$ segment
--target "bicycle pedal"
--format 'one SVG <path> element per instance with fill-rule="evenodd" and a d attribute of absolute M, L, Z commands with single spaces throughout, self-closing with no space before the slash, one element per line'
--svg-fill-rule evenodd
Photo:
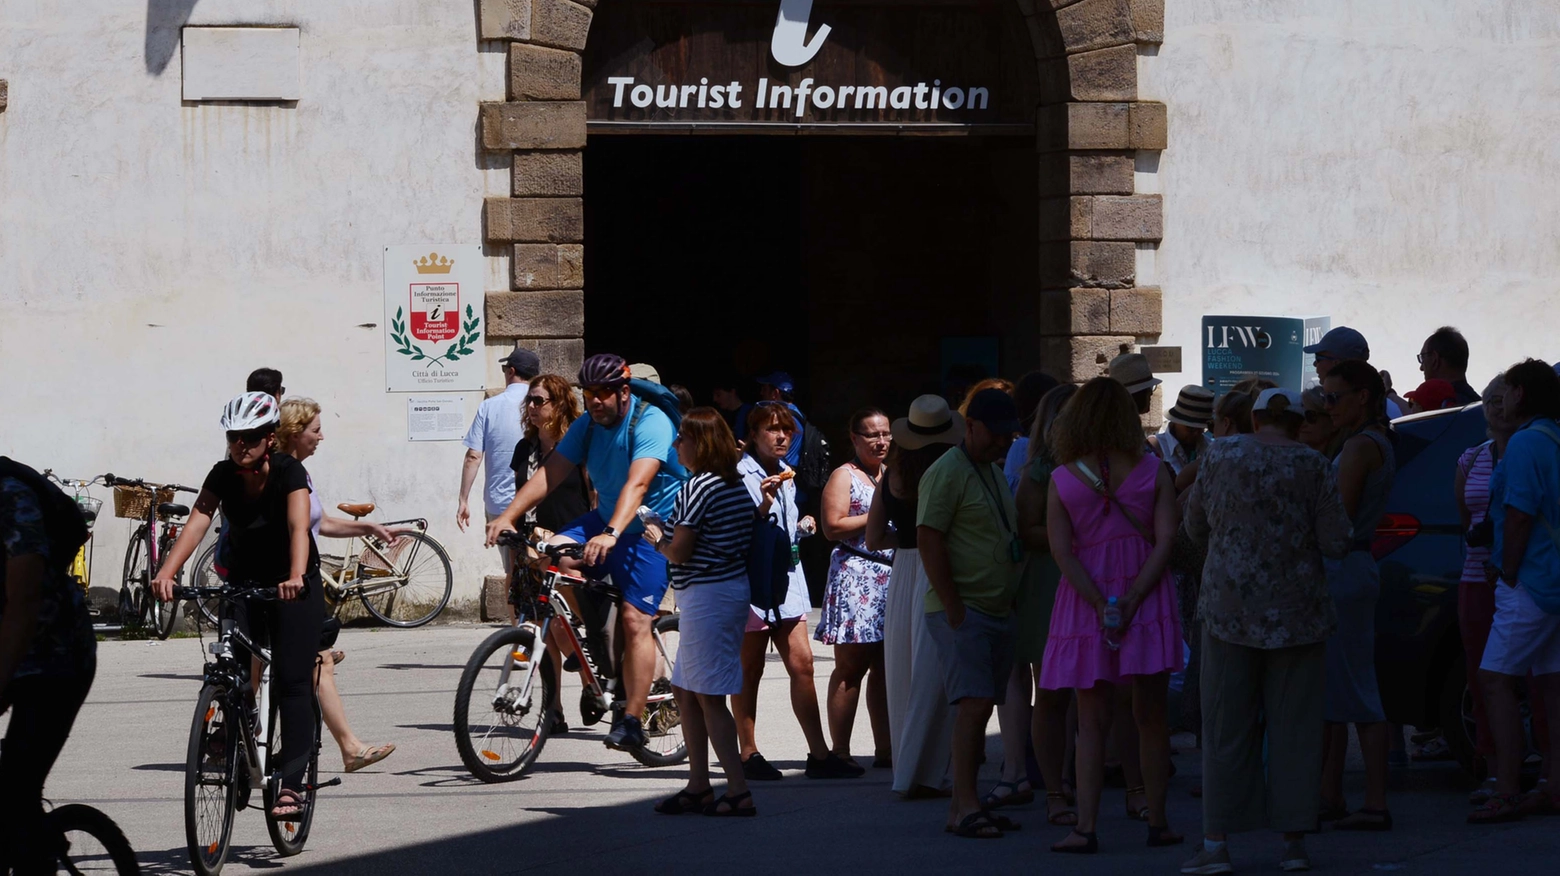
<path fill-rule="evenodd" d="M 322 782 L 317 783 L 309 787 L 310 790 L 318 790 L 326 788 L 339 786 L 343 783 L 340 777 L 335 777 Z"/>

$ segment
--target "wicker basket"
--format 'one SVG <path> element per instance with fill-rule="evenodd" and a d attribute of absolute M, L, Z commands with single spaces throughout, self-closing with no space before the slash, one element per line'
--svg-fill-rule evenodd
<path fill-rule="evenodd" d="M 146 487 L 114 486 L 114 508 L 116 517 L 130 519 L 146 519 L 154 502 L 152 490 Z M 163 489 L 156 492 L 155 503 L 159 504 L 171 502 L 174 496 L 173 489 Z"/>

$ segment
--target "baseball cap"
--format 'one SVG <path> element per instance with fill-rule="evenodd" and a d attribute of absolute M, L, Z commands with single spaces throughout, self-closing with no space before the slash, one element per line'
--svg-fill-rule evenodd
<path fill-rule="evenodd" d="M 1327 332 L 1318 343 L 1304 347 L 1303 352 L 1310 354 L 1323 353 L 1340 360 L 1368 360 L 1370 355 L 1368 343 L 1362 334 L 1356 330 L 1344 325 Z"/>
<path fill-rule="evenodd" d="M 1000 389 L 988 387 L 972 396 L 966 408 L 965 417 L 968 421 L 982 422 L 994 433 L 1016 433 L 1021 431 L 1016 404 L 1008 393 Z"/>
<path fill-rule="evenodd" d="M 1451 382 L 1443 379 L 1431 379 L 1425 381 L 1417 388 L 1405 394 L 1405 398 L 1418 404 L 1420 408 L 1427 411 L 1432 410 L 1439 410 L 1456 397 L 1456 388 Z"/>
<path fill-rule="evenodd" d="M 499 362 L 515 371 L 517 375 L 528 379 L 536 376 L 540 371 L 540 360 L 536 352 L 517 347 Z"/>
<path fill-rule="evenodd" d="M 658 384 L 662 382 L 658 370 L 653 366 L 646 363 L 635 363 L 630 365 L 630 376 L 634 378 L 646 380 Z"/>
<path fill-rule="evenodd" d="M 762 385 L 769 385 L 783 392 L 794 392 L 794 382 L 791 376 L 783 371 L 777 371 L 756 378 L 756 382 Z"/>
<path fill-rule="evenodd" d="M 1303 403 L 1301 394 L 1294 390 L 1284 387 L 1277 387 L 1265 390 L 1258 396 L 1253 408 L 1254 411 L 1271 412 L 1278 413 L 1290 411 L 1300 415 L 1303 411 Z M 1273 401 L 1281 397 L 1285 402 L 1278 406 L 1276 410 L 1271 410 Z"/>

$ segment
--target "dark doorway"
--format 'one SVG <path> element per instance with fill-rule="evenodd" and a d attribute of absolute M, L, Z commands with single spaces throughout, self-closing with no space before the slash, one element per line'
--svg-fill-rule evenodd
<path fill-rule="evenodd" d="M 686 384 L 703 405 L 720 374 L 751 377 L 779 368 L 796 378 L 798 405 L 830 438 L 840 462 L 849 451 L 845 423 L 851 411 L 869 403 L 900 417 L 917 394 L 943 391 L 947 370 L 963 360 L 987 358 L 1010 380 L 1039 364 L 1038 163 L 1032 138 L 592 135 L 585 151 L 586 353 L 610 351 L 657 366 L 665 382 Z"/>

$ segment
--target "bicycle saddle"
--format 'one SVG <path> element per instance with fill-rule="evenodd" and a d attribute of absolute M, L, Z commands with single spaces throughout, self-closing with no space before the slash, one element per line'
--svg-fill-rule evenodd
<path fill-rule="evenodd" d="M 186 505 L 171 503 L 160 503 L 157 508 L 158 515 L 162 517 L 187 517 L 189 513 L 189 509 Z"/>
<path fill-rule="evenodd" d="M 373 503 L 342 503 L 338 505 L 338 510 L 355 518 L 359 518 L 371 514 L 375 509 L 376 505 Z"/>

